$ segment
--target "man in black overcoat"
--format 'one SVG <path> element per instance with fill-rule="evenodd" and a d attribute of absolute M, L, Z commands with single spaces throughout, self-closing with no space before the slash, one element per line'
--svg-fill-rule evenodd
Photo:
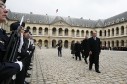
<path fill-rule="evenodd" d="M 89 66 L 89 70 L 92 70 L 92 65 L 95 64 L 95 70 L 97 73 L 101 73 L 99 70 L 99 55 L 101 51 L 101 42 L 99 38 L 98 39 L 96 31 L 94 31 L 92 36 L 93 37 L 89 38 L 89 50 L 90 48 L 89 55 L 90 53 L 89 62 L 90 60 Z"/>

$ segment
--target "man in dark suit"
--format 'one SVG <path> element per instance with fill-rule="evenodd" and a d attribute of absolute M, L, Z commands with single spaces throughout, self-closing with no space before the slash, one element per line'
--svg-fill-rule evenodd
<path fill-rule="evenodd" d="M 75 57 L 76 61 L 78 56 L 80 61 L 81 61 L 81 54 L 80 56 L 81 49 L 81 45 L 78 40 L 75 44 L 74 49 L 75 53 Z"/>
<path fill-rule="evenodd" d="M 99 38 L 95 36 L 97 36 L 97 34 L 94 30 L 93 35 L 90 39 L 89 37 L 89 50 L 90 48 L 89 55 L 90 55 L 89 60 L 90 61 L 89 66 L 89 70 L 92 70 L 92 66 L 94 62 L 95 65 L 95 70 L 97 73 L 101 73 L 99 70 L 99 55 L 101 51 L 101 42 Z"/>
<path fill-rule="evenodd" d="M 20 71 L 22 70 L 22 62 L 17 62 L 13 63 L 11 62 L 7 62 L 4 60 L 3 59 L 7 49 L 9 38 L 6 33 L 5 30 L 0 27 L 0 84 L 1 84 L 1 81 L 3 81 L 12 76 L 13 75 L 14 75 Z M 6 21 L 6 17 L 8 12 L 6 9 L 6 8 L 5 4 L 6 0 L 0 0 L 0 23 L 2 23 Z"/>
<path fill-rule="evenodd" d="M 57 45 L 55 46 L 58 46 L 58 57 L 62 57 L 62 42 L 63 41 L 59 40 Z"/>
<path fill-rule="evenodd" d="M 84 40 L 83 40 L 81 44 L 83 53 L 85 53 L 82 55 L 86 56 L 84 58 L 86 64 L 88 64 L 87 59 L 89 55 L 89 46 L 88 37 L 86 36 Z"/>

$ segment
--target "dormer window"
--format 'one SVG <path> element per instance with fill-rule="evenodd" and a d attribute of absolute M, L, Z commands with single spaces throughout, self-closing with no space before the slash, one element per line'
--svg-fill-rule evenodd
<path fill-rule="evenodd" d="M 39 23 L 42 23 L 41 19 L 40 21 L 39 19 Z"/>
<path fill-rule="evenodd" d="M 28 20 L 27 18 L 27 22 L 30 22 L 29 18 Z"/>
<path fill-rule="evenodd" d="M 121 21 L 124 21 L 126 19 L 122 18 Z"/>
<path fill-rule="evenodd" d="M 117 18 L 116 23 L 119 23 L 119 19 L 118 20 Z"/>
<path fill-rule="evenodd" d="M 108 22 L 108 25 L 110 25 L 110 22 Z"/>
<path fill-rule="evenodd" d="M 114 21 L 112 21 L 112 24 L 114 24 Z"/>

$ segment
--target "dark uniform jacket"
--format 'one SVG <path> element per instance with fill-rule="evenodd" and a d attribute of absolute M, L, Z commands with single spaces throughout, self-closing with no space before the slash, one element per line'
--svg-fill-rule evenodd
<path fill-rule="evenodd" d="M 23 44 L 20 55 L 21 57 L 21 59 L 23 59 L 27 57 L 28 55 L 29 57 L 29 53 L 27 52 L 28 50 L 28 46 L 29 40 L 27 38 L 23 38 L 24 43 Z"/>
<path fill-rule="evenodd" d="M 20 67 L 19 64 L 15 63 L 3 62 L 3 58 L 5 54 L 7 45 L 8 43 L 9 38 L 8 37 L 5 31 L 6 30 L 1 29 L 3 30 L 0 29 L 0 81 L 4 80 L 9 77 L 15 74 L 20 71 Z"/>

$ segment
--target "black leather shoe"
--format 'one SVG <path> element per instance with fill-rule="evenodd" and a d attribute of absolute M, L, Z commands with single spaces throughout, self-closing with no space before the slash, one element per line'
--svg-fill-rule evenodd
<path fill-rule="evenodd" d="M 102 73 L 100 71 L 96 71 L 98 73 Z"/>

